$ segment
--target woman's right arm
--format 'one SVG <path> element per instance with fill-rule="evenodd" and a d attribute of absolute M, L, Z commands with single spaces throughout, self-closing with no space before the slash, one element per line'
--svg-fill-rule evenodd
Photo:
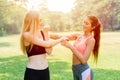
<path fill-rule="evenodd" d="M 55 34 L 50 34 L 50 36 L 49 34 L 50 38 L 55 40 L 61 38 L 63 36 Z"/>
<path fill-rule="evenodd" d="M 58 39 L 62 37 L 67 37 L 69 41 L 70 40 L 76 40 L 77 38 L 80 34 L 76 34 L 64 35 L 60 36 L 62 35 L 52 34 L 50 34 L 50 38 L 53 39 Z"/>
<path fill-rule="evenodd" d="M 28 34 L 30 33 L 25 32 L 23 35 L 23 36 L 25 40 L 26 41 L 33 44 L 40 46 L 47 47 L 53 47 L 54 46 L 63 40 L 65 38 L 60 38 L 56 40 L 50 40 L 52 41 L 48 40 L 50 41 L 45 41 L 37 37 L 33 37 L 35 36 Z"/>

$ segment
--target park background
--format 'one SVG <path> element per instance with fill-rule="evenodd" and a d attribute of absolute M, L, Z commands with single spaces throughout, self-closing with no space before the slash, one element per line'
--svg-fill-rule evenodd
<path fill-rule="evenodd" d="M 48 0 L 43 0 L 39 3 L 41 4 L 37 4 L 37 8 L 43 16 L 44 22 L 45 24 L 49 24 L 50 26 L 51 33 L 61 34 L 62 35 L 64 34 L 81 33 L 82 29 L 81 25 L 82 21 L 87 15 L 91 14 L 95 15 L 99 18 L 103 25 L 103 30 L 101 34 L 101 38 L 99 59 L 97 64 L 96 65 L 93 61 L 93 57 L 91 55 L 91 57 L 88 62 L 88 63 L 93 70 L 94 74 L 94 80 L 120 80 L 120 50 L 120 1 L 118 0 L 74 0 L 74 4 L 70 11 L 67 12 L 51 10 L 47 7 Z M 21 32 L 23 20 L 26 13 L 30 8 L 35 9 L 36 9 L 35 4 L 35 2 L 33 3 L 34 5 L 30 4 L 31 6 L 27 5 L 29 4 L 29 0 L 0 0 L 0 80 L 23 80 L 24 72 L 28 59 L 27 61 L 27 56 L 22 53 L 19 46 L 20 32 Z M 51 80 L 73 80 L 72 72 L 71 68 L 72 60 L 72 53 L 67 49 L 60 45 L 58 45 L 54 47 L 52 55 L 51 55 L 47 57 L 49 64 L 50 70 Z M 59 5 L 64 8 L 63 9 L 69 5 L 66 1 L 70 2 L 68 1 L 70 0 L 64 0 L 62 1 L 66 3 Z M 54 3 L 53 7 L 57 7 L 56 3 Z M 40 0 L 35 0 L 37 3 L 42 0 Z"/>

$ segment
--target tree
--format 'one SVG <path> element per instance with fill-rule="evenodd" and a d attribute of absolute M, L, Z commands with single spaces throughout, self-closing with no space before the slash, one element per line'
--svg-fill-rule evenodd
<path fill-rule="evenodd" d="M 98 0 L 89 0 L 91 1 L 85 0 L 76 0 L 74 9 L 73 9 L 71 13 L 72 13 L 72 17 L 74 25 L 75 26 L 77 27 L 78 26 L 79 28 L 80 24 L 78 23 L 81 23 L 82 19 L 89 14 L 93 14 L 97 16 L 98 16 L 104 27 L 104 30 L 112 30 L 112 31 L 116 29 L 119 29 L 120 25 L 119 27 L 120 21 L 119 17 L 120 15 L 120 7 L 119 3 L 120 4 L 119 0 L 100 0 L 102 1 Z"/>
<path fill-rule="evenodd" d="M 0 5 L 0 19 L 1 17 L 0 22 L 0 26 L 1 34 L 0 32 L 1 36 L 4 34 L 12 34 L 19 33 L 20 32 L 20 28 L 22 25 L 23 18 L 26 10 L 23 8 L 13 3 L 9 2 L 6 0 L 1 0 Z"/>

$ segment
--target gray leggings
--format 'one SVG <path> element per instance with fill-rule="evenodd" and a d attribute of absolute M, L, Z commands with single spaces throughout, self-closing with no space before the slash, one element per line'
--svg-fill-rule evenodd
<path fill-rule="evenodd" d="M 89 67 L 87 63 L 85 64 L 72 65 L 72 68 L 74 80 L 93 80 L 93 72 L 92 71 Z"/>

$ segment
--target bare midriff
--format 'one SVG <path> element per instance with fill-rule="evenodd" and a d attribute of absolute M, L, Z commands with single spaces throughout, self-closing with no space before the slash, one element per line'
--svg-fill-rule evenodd
<path fill-rule="evenodd" d="M 73 65 L 81 64 L 80 60 L 74 55 L 73 56 L 73 63 L 72 61 Z"/>
<path fill-rule="evenodd" d="M 46 58 L 46 54 L 42 54 L 38 55 L 30 56 L 28 62 L 27 67 L 30 68 L 40 70 L 46 69 L 48 67 L 48 63 Z"/>

